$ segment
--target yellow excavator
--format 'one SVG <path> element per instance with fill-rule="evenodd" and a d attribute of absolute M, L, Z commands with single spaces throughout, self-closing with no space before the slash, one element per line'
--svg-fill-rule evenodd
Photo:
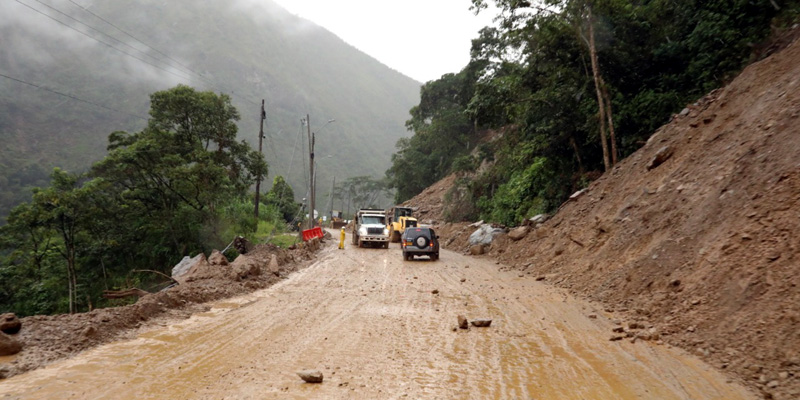
<path fill-rule="evenodd" d="M 387 210 L 387 216 L 389 217 L 389 221 L 388 225 L 390 241 L 395 243 L 400 242 L 401 236 L 406 228 L 419 226 L 417 219 L 412 216 L 413 212 L 412 208 L 396 206 Z"/>

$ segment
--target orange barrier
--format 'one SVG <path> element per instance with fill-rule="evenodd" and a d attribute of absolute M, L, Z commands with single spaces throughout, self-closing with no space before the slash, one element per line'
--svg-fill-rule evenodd
<path fill-rule="evenodd" d="M 323 232 L 321 227 L 316 227 L 311 229 L 305 230 L 302 231 L 302 236 L 304 241 L 307 241 L 312 239 L 313 238 L 322 238 L 323 236 Z"/>

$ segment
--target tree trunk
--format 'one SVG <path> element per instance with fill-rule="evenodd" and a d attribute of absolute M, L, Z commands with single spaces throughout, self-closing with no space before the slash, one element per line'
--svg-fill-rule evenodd
<path fill-rule="evenodd" d="M 611 158 L 612 166 L 617 164 L 618 160 L 618 154 L 615 137 L 615 130 L 613 120 L 613 115 L 610 97 L 608 92 L 608 88 L 601 76 L 601 83 L 604 97 L 606 101 L 606 108 L 608 124 L 609 133 L 609 137 L 611 144 Z"/>
<path fill-rule="evenodd" d="M 607 172 L 612 166 L 606 136 L 606 114 L 604 97 L 602 93 L 599 70 L 596 51 L 593 24 L 592 6 L 588 3 L 587 7 L 588 11 L 588 21 L 589 46 L 591 63 L 597 98 L 599 110 L 600 133 L 603 155 L 604 167 Z"/>
<path fill-rule="evenodd" d="M 584 173 L 584 168 L 582 162 L 582 160 L 579 153 L 579 149 L 576 141 L 573 135 L 570 135 L 569 140 L 570 143 L 574 151 L 579 168 L 579 173 L 582 177 Z"/>
<path fill-rule="evenodd" d="M 70 314 L 73 314 L 77 312 L 77 284 L 75 264 L 75 254 L 74 245 L 68 245 L 68 257 L 67 261 L 68 265 L 69 293 L 69 302 Z"/>
<path fill-rule="evenodd" d="M 141 297 L 150 293 L 137 288 L 131 288 L 129 289 L 121 290 L 117 291 L 105 290 L 103 292 L 103 297 L 107 299 L 116 299 L 135 296 L 136 297 Z"/>

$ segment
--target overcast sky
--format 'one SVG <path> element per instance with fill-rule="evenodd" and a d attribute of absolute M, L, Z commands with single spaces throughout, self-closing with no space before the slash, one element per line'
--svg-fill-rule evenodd
<path fill-rule="evenodd" d="M 273 0 L 290 12 L 324 27 L 355 47 L 390 67 L 422 83 L 439 78 L 446 73 L 459 71 L 468 63 L 471 40 L 477 37 L 480 29 L 490 24 L 493 16 L 492 10 L 484 11 L 477 17 L 469 9 L 471 0 L 410 0 L 394 1 L 372 0 Z"/>

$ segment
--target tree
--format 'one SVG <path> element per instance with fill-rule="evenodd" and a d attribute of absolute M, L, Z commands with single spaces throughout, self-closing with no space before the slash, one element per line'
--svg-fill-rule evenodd
<path fill-rule="evenodd" d="M 33 203 L 34 211 L 40 219 L 36 222 L 44 225 L 55 231 L 61 240 L 56 247 L 66 262 L 69 304 L 69 313 L 77 312 L 77 289 L 78 281 L 77 266 L 78 247 L 81 233 L 91 217 L 86 206 L 86 192 L 79 187 L 77 176 L 69 174 L 56 167 L 51 176 L 51 187 L 34 192 Z"/>
<path fill-rule="evenodd" d="M 297 217 L 301 206 L 295 201 L 293 190 L 289 184 L 285 180 L 282 176 L 275 176 L 272 187 L 265 197 L 266 204 L 275 207 L 280 213 L 284 221 L 290 222 Z"/>
<path fill-rule="evenodd" d="M 381 194 L 389 191 L 385 180 L 379 180 L 369 176 L 358 176 L 346 179 L 341 185 L 351 198 L 352 202 L 356 209 L 361 208 L 383 208 L 377 202 Z"/>
<path fill-rule="evenodd" d="M 426 83 L 421 89 L 421 103 L 410 110 L 411 117 L 406 123 L 407 129 L 414 132 L 414 136 L 398 140 L 397 145 L 398 151 L 392 157 L 392 165 L 386 173 L 390 188 L 396 188 L 395 202 L 402 202 L 448 174 L 455 157 L 466 154 L 475 142 L 474 138 L 475 134 L 474 124 L 464 111 L 474 92 L 473 68 L 467 67 L 458 74 L 446 74 L 437 80 Z"/>
<path fill-rule="evenodd" d="M 115 284 L 128 285 L 129 271 L 143 267 L 166 270 L 184 255 L 200 252 L 219 245 L 216 230 L 230 205 L 243 202 L 257 173 L 266 173 L 267 166 L 263 158 L 245 143 L 235 141 L 237 112 L 231 105 L 229 97 L 180 86 L 152 95 L 151 120 L 146 128 L 137 133 L 115 132 L 109 136 L 109 155 L 94 165 L 86 175 L 73 175 L 56 168 L 49 187 L 35 190 L 32 202 L 14 209 L 8 225 L 0 229 L 0 280 L 0 305 L 13 304 L 34 313 L 62 311 L 61 303 L 67 303 L 69 312 L 75 312 L 88 303 L 83 300 Z M 20 298 L 27 294 L 38 299 L 29 305 Z M 54 275 L 66 292 L 52 284 Z"/>
<path fill-rule="evenodd" d="M 235 143 L 237 113 L 230 103 L 230 97 L 209 92 L 197 92 L 191 88 L 180 85 L 170 90 L 154 93 L 151 97 L 151 119 L 147 128 L 137 133 L 115 132 L 109 136 L 109 155 L 93 167 L 91 176 L 104 178 L 112 186 L 116 196 L 129 204 L 127 211 L 142 231 L 150 232 L 159 243 L 154 247 L 164 254 L 183 254 L 190 249 L 201 247 L 200 229 L 212 225 L 218 206 L 238 197 L 244 197 L 258 174 L 267 174 L 267 166 L 262 156 L 245 142 Z M 172 249 L 166 246 L 162 239 L 169 239 L 172 243 Z"/>

